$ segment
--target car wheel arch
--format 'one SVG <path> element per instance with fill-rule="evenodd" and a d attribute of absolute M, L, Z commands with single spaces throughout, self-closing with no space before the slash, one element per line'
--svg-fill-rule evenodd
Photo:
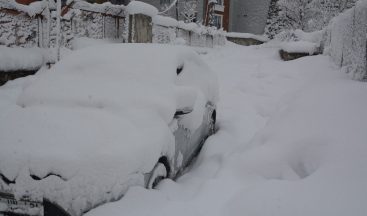
<path fill-rule="evenodd" d="M 165 167 L 167 172 L 167 177 L 170 177 L 171 175 L 171 170 L 172 172 L 171 166 L 169 160 L 167 156 L 161 156 L 158 160 L 157 164 L 158 163 L 162 163 Z"/>
<path fill-rule="evenodd" d="M 217 119 L 217 114 L 215 109 L 214 109 L 211 114 L 211 119 L 213 122 L 213 124 L 215 124 Z"/>

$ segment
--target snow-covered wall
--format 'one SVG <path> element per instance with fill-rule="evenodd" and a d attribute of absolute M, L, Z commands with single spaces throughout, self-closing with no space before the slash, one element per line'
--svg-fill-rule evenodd
<path fill-rule="evenodd" d="M 84 37 L 95 39 L 111 39 L 123 41 L 127 39 L 127 31 L 125 19 L 126 15 L 126 11 L 125 6 L 113 5 L 109 3 L 101 4 L 91 4 L 81 1 L 75 1 L 70 7 L 66 14 L 64 14 L 62 21 L 62 44 L 67 47 L 70 47 L 73 39 Z M 54 17 L 53 21 L 55 21 Z"/>
<path fill-rule="evenodd" d="M 171 18 L 158 15 L 158 10 L 154 7 L 148 4 L 137 1 L 132 1 L 128 6 L 118 5 L 112 5 L 111 3 L 97 4 L 91 4 L 81 0 L 71 0 L 62 10 L 61 25 L 61 29 L 57 29 L 56 24 L 56 18 L 57 16 L 54 3 L 45 1 L 33 3 L 30 6 L 17 4 L 14 0 L 5 0 L 0 2 L 0 45 L 8 46 L 53 48 L 57 46 L 56 39 L 59 32 L 62 47 L 72 48 L 73 40 L 79 38 L 104 39 L 112 39 L 119 42 L 128 42 L 129 34 L 129 22 L 128 15 L 132 15 L 136 13 L 145 14 L 149 19 L 148 24 L 135 30 L 130 30 L 131 35 L 134 35 L 135 31 L 144 31 L 148 30 L 154 32 L 149 38 L 149 42 L 162 43 L 176 43 L 178 38 L 186 44 L 194 46 L 211 47 L 225 44 L 225 36 L 223 31 L 193 23 L 186 23 Z M 149 24 L 153 21 L 153 25 Z"/>
<path fill-rule="evenodd" d="M 38 46 L 39 38 L 39 28 L 41 24 L 41 18 L 39 17 L 33 18 L 24 13 L 14 14 L 14 12 L 5 10 L 0 10 L 0 22 L 1 26 L 0 31 L 0 45 L 4 45 L 12 47 L 13 46 L 27 47 L 31 47 Z"/>
<path fill-rule="evenodd" d="M 177 19 L 182 21 L 186 20 L 184 14 L 188 12 L 186 11 L 189 10 L 185 7 L 185 3 L 190 2 L 195 2 L 196 4 L 195 3 L 196 8 L 191 8 L 195 11 L 196 15 L 196 20 L 198 23 L 202 23 L 204 19 L 204 9 L 205 11 L 204 4 L 204 0 L 186 0 L 184 1 L 178 1 L 177 7 L 176 9 L 176 5 L 175 5 L 163 14 L 160 15 L 168 16 L 172 18 L 179 18 Z M 152 5 L 157 8 L 161 12 L 166 10 L 170 5 L 173 1 L 174 0 L 169 1 L 155 0 L 139 0 L 141 1 Z"/>
<path fill-rule="evenodd" d="M 325 52 L 331 56 L 333 60 L 355 79 L 360 80 L 367 80 L 367 5 L 367 1 L 362 0 L 357 2 L 356 6 L 348 10 L 332 20 L 326 31 L 325 40 Z"/>
<path fill-rule="evenodd" d="M 1 25 L 0 32 L 0 45 L 4 45 L 10 47 L 43 47 L 48 48 L 55 47 L 56 41 L 56 36 L 59 31 L 56 28 L 56 12 L 53 4 L 42 1 L 33 3 L 30 5 L 22 5 L 17 3 L 13 0 L 5 0 L 0 2 L 0 21 Z M 127 31 L 125 19 L 125 6 L 113 5 L 109 3 L 101 4 L 91 4 L 78 0 L 71 2 L 67 9 L 63 9 L 63 15 L 61 21 L 61 45 L 70 48 L 74 38 L 85 37 L 96 39 L 101 39 L 105 38 L 123 41 L 127 39 Z"/>

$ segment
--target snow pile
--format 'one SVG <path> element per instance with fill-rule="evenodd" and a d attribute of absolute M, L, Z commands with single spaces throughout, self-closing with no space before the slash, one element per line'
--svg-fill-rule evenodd
<path fill-rule="evenodd" d="M 270 47 L 282 49 L 285 51 L 290 52 L 305 53 L 309 53 L 310 55 L 322 52 L 322 42 L 325 31 L 305 32 L 299 29 L 295 30 L 287 30 L 280 33 L 276 35 L 274 39 L 260 46 L 266 47 Z"/>
<path fill-rule="evenodd" d="M 299 41 L 295 42 L 291 42 L 285 43 L 281 45 L 281 49 L 289 53 L 308 53 L 311 55 L 317 53 L 319 53 L 319 46 L 315 43 L 313 43 L 305 41 Z"/>
<path fill-rule="evenodd" d="M 186 23 L 182 21 L 180 21 L 179 20 L 178 24 L 177 28 L 178 27 L 185 30 L 192 31 L 198 27 L 198 24 L 194 23 Z"/>
<path fill-rule="evenodd" d="M 264 42 L 268 41 L 269 39 L 266 37 L 261 35 L 257 35 L 249 33 L 241 33 L 233 32 L 230 32 L 226 33 L 227 38 L 228 37 L 241 38 L 250 38 Z"/>
<path fill-rule="evenodd" d="M 148 16 L 153 17 L 157 15 L 158 15 L 158 9 L 151 5 L 140 1 L 131 1 L 127 6 L 127 12 L 130 14 L 143 14 Z"/>
<path fill-rule="evenodd" d="M 367 174 L 366 117 L 367 102 L 363 99 L 367 93 L 366 83 L 352 81 L 334 67 L 327 56 L 312 56 L 288 62 L 279 61 L 277 48 L 241 47 L 232 44 L 223 48 L 211 50 L 204 57 L 209 65 L 218 73 L 221 89 L 221 100 L 218 105 L 218 132 L 207 140 L 199 157 L 191 170 L 176 181 L 166 180 L 160 184 L 158 190 L 147 190 L 138 187 L 130 189 L 122 200 L 104 205 L 89 212 L 88 216 L 106 215 L 115 216 L 127 214 L 131 216 L 150 215 L 154 216 L 169 215 L 185 216 L 189 215 L 234 216 L 250 215 L 303 216 L 343 216 L 348 215 L 365 216 L 367 211 Z"/>
<path fill-rule="evenodd" d="M 205 106 L 206 101 L 216 102 L 217 98 L 217 86 L 216 79 L 205 64 L 199 60 L 197 54 L 185 47 L 129 44 L 109 44 L 111 45 L 95 46 L 78 50 L 63 59 L 48 71 L 42 71 L 22 85 L 23 91 L 19 96 L 13 96 L 7 101 L 2 95 L 0 105 L 2 111 L 0 115 L 0 171 L 7 179 L 17 181 L 9 187 L 0 180 L 0 188 L 10 189 L 19 197 L 30 193 L 45 197 L 57 203 L 74 214 L 78 215 L 102 203 L 118 199 L 125 193 L 128 186 L 133 185 L 144 186 L 144 174 L 150 172 L 161 155 L 171 156 L 174 152 L 174 138 L 169 125 L 177 108 L 192 106 Z M 191 115 L 193 127 L 203 118 L 203 109 L 197 109 Z M 177 66 L 183 67 L 181 74 L 177 76 Z M 12 82 L 1 89 L 8 89 Z M 36 180 L 30 176 L 36 176 L 42 180 Z M 160 60 L 165 58 L 165 65 Z"/>
<path fill-rule="evenodd" d="M 282 33 L 277 34 L 273 40 L 270 41 L 275 42 L 281 42 L 300 41 L 305 41 L 309 42 L 316 43 L 320 44 L 322 42 L 324 34 L 324 32 L 323 30 L 312 32 L 305 32 L 299 29 L 295 29 L 297 30 L 287 30 L 280 32 Z"/>
<path fill-rule="evenodd" d="M 361 0 L 356 3 L 356 6 L 335 18 L 330 23 L 326 30 L 325 42 L 325 53 L 330 55 L 334 62 L 341 67 L 355 79 L 360 80 L 367 80 L 367 42 L 366 38 L 367 32 L 367 27 L 366 23 L 367 17 L 367 1 Z"/>
<path fill-rule="evenodd" d="M 219 46 L 224 45 L 226 40 L 224 31 L 220 29 L 219 30 L 214 27 L 210 27 L 204 26 L 194 23 L 185 23 L 182 21 L 178 21 L 172 18 L 158 15 L 153 17 L 152 22 L 154 23 L 153 28 L 153 43 L 158 43 L 185 44 L 190 46 L 207 47 Z"/>
<path fill-rule="evenodd" d="M 82 49 L 87 47 L 99 45 L 111 43 L 113 43 L 114 42 L 109 40 L 103 39 L 96 39 L 84 37 L 79 37 L 81 38 L 74 38 L 72 42 L 71 48 L 74 50 Z"/>
<path fill-rule="evenodd" d="M 168 27 L 176 27 L 178 26 L 178 22 L 177 20 L 170 17 L 158 15 L 152 18 L 152 21 L 154 24 Z"/>
<path fill-rule="evenodd" d="M 43 66 L 47 62 L 46 51 L 42 49 L 38 48 L 11 48 L 3 46 L 0 46 L 0 71 L 5 71 L 5 72 L 9 71 L 28 70 L 37 70 Z"/>

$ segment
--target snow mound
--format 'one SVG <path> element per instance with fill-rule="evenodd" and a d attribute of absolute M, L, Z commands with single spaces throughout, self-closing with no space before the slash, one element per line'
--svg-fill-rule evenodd
<path fill-rule="evenodd" d="M 140 1 L 131 1 L 127 6 L 127 10 L 129 14 L 143 14 L 152 17 L 156 16 L 159 12 L 158 9 L 151 5 Z"/>
<path fill-rule="evenodd" d="M 7 71 L 30 70 L 36 70 L 40 68 L 45 64 L 47 60 L 46 55 L 46 51 L 42 49 L 38 48 L 11 48 L 3 46 L 0 46 L 0 71 Z"/>
<path fill-rule="evenodd" d="M 72 42 L 72 49 L 75 50 L 81 49 L 92 46 L 101 45 L 111 43 L 113 42 L 105 39 L 96 39 L 84 37 L 79 37 L 81 38 L 74 38 Z"/>
<path fill-rule="evenodd" d="M 198 24 L 194 23 L 186 23 L 182 21 L 178 21 L 178 27 L 185 30 L 192 31 L 195 29 L 196 29 L 200 26 Z"/>
<path fill-rule="evenodd" d="M 153 21 L 154 24 L 160 25 L 168 27 L 176 27 L 178 26 L 178 22 L 177 20 L 170 17 L 158 15 L 156 16 L 154 16 L 152 21 Z"/>
<path fill-rule="evenodd" d="M 284 43 L 281 45 L 281 49 L 287 52 L 292 53 L 308 53 L 311 55 L 319 52 L 319 48 L 317 44 L 315 43 L 304 41 L 299 41 L 295 42 L 292 42 Z"/>

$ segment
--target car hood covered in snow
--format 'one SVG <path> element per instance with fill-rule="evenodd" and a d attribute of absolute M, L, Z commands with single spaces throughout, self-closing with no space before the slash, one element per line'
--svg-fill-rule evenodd
<path fill-rule="evenodd" d="M 187 48 L 174 46 L 113 44 L 92 47 L 76 51 L 56 64 L 51 70 L 41 72 L 30 81 L 24 84 L 24 88 L 13 109 L 0 113 L 0 135 L 1 139 L 0 164 L 0 172 L 4 178 L 0 179 L 0 190 L 10 190 L 17 196 L 28 195 L 45 197 L 57 203 L 73 214 L 77 215 L 99 204 L 120 198 L 130 185 L 144 185 L 144 174 L 152 169 L 161 154 L 174 154 L 174 138 L 169 125 L 177 108 L 187 105 L 192 106 L 200 100 L 215 102 L 217 98 L 217 81 L 206 65 L 198 59 L 197 54 Z M 180 97 L 186 92 L 196 92 L 193 96 Z M 177 76 L 177 67 L 182 67 L 182 72 Z"/>

